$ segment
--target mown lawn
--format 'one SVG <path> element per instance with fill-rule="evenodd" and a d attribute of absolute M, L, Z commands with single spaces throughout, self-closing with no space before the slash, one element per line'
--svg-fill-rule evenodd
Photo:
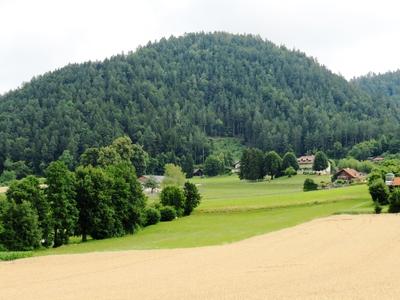
<path fill-rule="evenodd" d="M 349 213 L 372 212 L 373 208 L 366 186 L 360 185 L 337 189 L 309 192 L 302 192 L 302 186 L 305 176 L 296 176 L 292 178 L 283 178 L 269 182 L 252 183 L 240 181 L 234 176 L 226 176 L 208 179 L 194 179 L 193 181 L 198 184 L 204 198 L 202 203 L 193 215 L 170 222 L 162 223 L 145 228 L 133 235 L 123 237 L 97 241 L 92 240 L 85 243 L 79 243 L 79 238 L 74 238 L 72 244 L 55 249 L 40 250 L 33 253 L 36 255 L 42 255 L 124 250 L 135 249 L 150 249 L 204 246 L 229 243 L 253 236 L 296 225 L 317 218 L 343 212 Z M 327 181 L 327 179 L 320 176 L 314 180 L 320 179 Z"/>

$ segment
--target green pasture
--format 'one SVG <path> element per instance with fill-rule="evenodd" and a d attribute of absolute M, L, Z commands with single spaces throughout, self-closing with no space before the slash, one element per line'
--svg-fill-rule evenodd
<path fill-rule="evenodd" d="M 193 180 L 198 186 L 203 196 L 203 201 L 191 216 L 147 227 L 132 235 L 116 238 L 97 241 L 91 240 L 85 243 L 80 243 L 78 238 L 73 238 L 71 244 L 54 249 L 37 250 L 33 255 L 41 255 L 79 253 L 98 251 L 111 251 L 137 249 L 150 249 L 190 247 L 225 244 L 292 226 L 318 218 L 340 213 L 368 213 L 373 211 L 373 206 L 366 185 L 359 185 L 342 188 L 309 192 L 302 192 L 302 185 L 305 178 L 310 176 L 296 176 L 292 178 L 281 178 L 268 182 L 252 182 L 240 181 L 235 175 L 210 178 L 197 178 Z M 328 181 L 329 177 L 313 176 L 314 181 Z"/>

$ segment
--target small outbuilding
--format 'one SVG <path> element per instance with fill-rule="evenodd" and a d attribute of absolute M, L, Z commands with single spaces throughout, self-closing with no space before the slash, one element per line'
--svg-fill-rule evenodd
<path fill-rule="evenodd" d="M 194 169 L 193 174 L 193 176 L 204 176 L 204 171 L 200 168 L 196 168 L 198 169 Z"/>
<path fill-rule="evenodd" d="M 240 171 L 240 161 L 236 161 L 236 163 L 235 161 L 232 167 L 232 173 L 239 173 Z"/>

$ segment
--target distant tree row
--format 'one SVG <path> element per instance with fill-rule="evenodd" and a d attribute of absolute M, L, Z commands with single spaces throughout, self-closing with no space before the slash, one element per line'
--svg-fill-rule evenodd
<path fill-rule="evenodd" d="M 240 170 L 239 175 L 240 179 L 255 180 L 263 179 L 268 174 L 272 179 L 279 176 L 286 175 L 291 176 L 296 174 L 296 172 L 299 168 L 296 157 L 293 152 L 287 152 L 282 159 L 276 151 L 271 151 L 267 153 L 263 153 L 261 150 L 254 148 L 246 148 L 243 152 L 240 162 Z"/>

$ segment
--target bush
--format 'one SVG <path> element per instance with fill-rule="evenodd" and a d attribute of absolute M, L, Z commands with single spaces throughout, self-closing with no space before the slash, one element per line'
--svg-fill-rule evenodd
<path fill-rule="evenodd" d="M 161 217 L 161 221 L 169 221 L 174 220 L 177 216 L 177 214 L 175 208 L 171 206 L 163 206 L 165 207 L 161 207 L 160 212 Z"/>
<path fill-rule="evenodd" d="M 161 204 L 164 206 L 173 206 L 175 209 L 178 216 L 182 215 L 184 211 L 185 201 L 185 196 L 183 191 L 179 188 L 175 186 L 166 186 L 162 191 L 160 195 Z"/>
<path fill-rule="evenodd" d="M 151 207 L 147 207 L 144 212 L 145 214 L 145 226 L 156 224 L 160 221 L 161 217 L 160 211 L 155 208 Z"/>
<path fill-rule="evenodd" d="M 318 188 L 318 184 L 315 183 L 314 180 L 310 179 L 311 178 L 306 178 L 308 179 L 305 179 L 303 187 L 303 191 L 310 191 L 317 190 Z"/>
<path fill-rule="evenodd" d="M 400 190 L 399 188 L 395 188 L 391 194 L 389 198 L 389 202 L 390 204 L 389 209 L 389 213 L 399 213 L 400 211 Z"/>
<path fill-rule="evenodd" d="M 296 170 L 292 167 L 289 167 L 285 169 L 284 174 L 289 177 L 291 177 L 295 175 L 297 175 L 297 174 Z"/>
<path fill-rule="evenodd" d="M 376 204 L 374 208 L 374 210 L 376 214 L 380 214 L 382 210 L 382 207 L 378 204 Z"/>
<path fill-rule="evenodd" d="M 369 188 L 369 192 L 371 196 L 373 201 L 379 203 L 377 204 L 383 205 L 388 204 L 389 190 L 388 188 L 382 179 L 377 179 L 370 184 Z"/>
<path fill-rule="evenodd" d="M 337 185 L 343 185 L 347 183 L 345 180 L 341 179 L 337 179 L 334 183 Z"/>

